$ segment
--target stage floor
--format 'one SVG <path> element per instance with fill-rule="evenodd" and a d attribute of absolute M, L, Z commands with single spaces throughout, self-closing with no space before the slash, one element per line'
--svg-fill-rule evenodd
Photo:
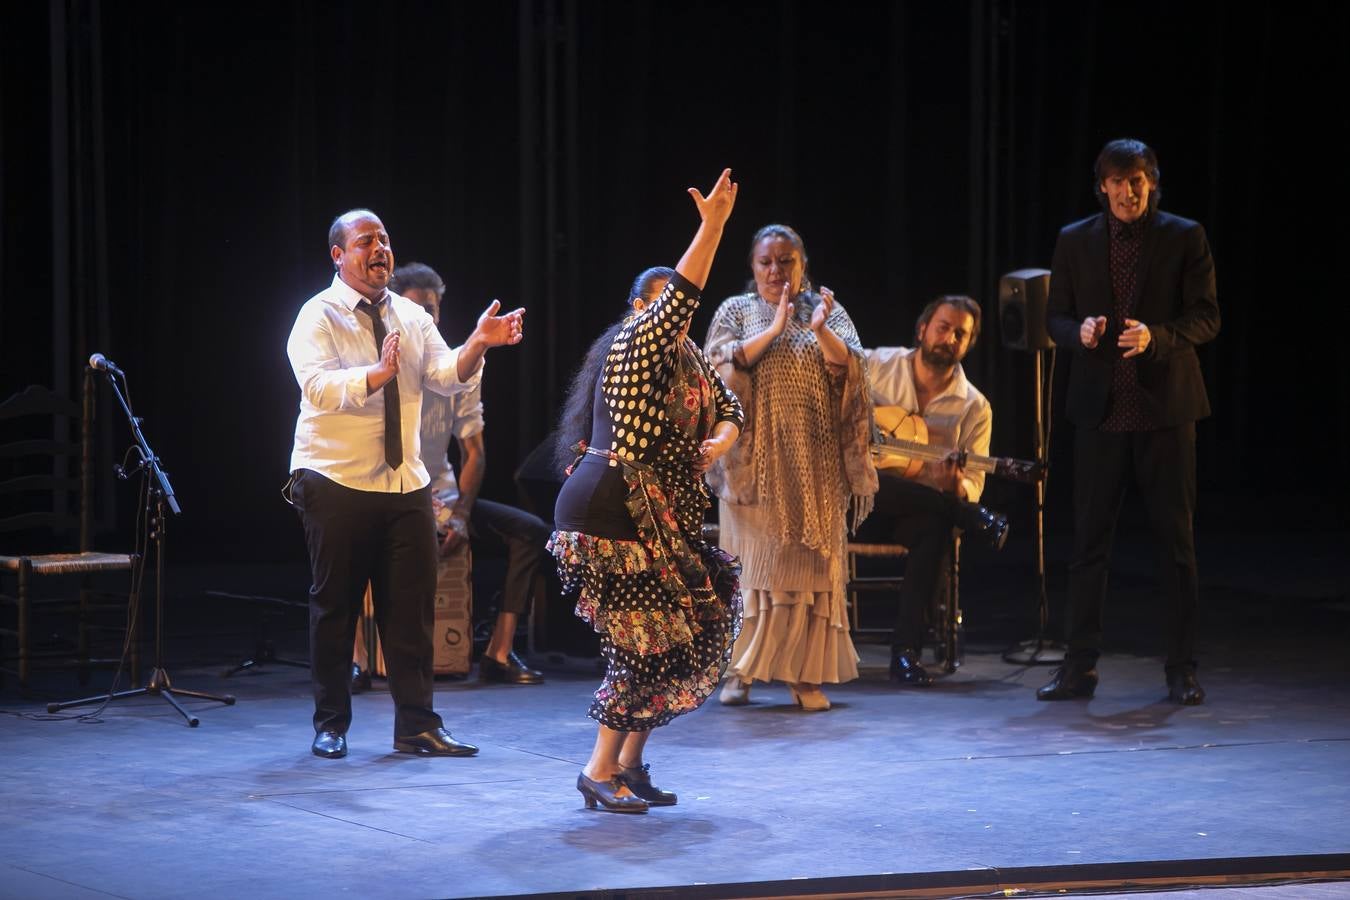
<path fill-rule="evenodd" d="M 191 702 L 201 727 L 191 728 L 159 697 L 117 702 L 96 723 L 46 718 L 42 700 L 80 695 L 71 672 L 48 673 L 35 694 L 19 695 L 11 678 L 0 692 L 0 797 L 0 897 L 416 898 L 608 891 L 610 896 L 900 895 L 900 888 L 959 881 L 989 889 L 1038 881 L 1127 880 L 1153 870 L 1242 872 L 1247 858 L 1292 857 L 1282 867 L 1251 862 L 1246 871 L 1305 871 L 1350 853 L 1350 667 L 1344 644 L 1350 612 L 1343 544 L 1333 535 L 1312 555 L 1303 537 L 1297 578 L 1274 577 L 1270 542 L 1226 543 L 1225 563 L 1208 569 L 1201 676 L 1210 701 L 1192 709 L 1167 704 L 1161 661 L 1145 654 L 1156 638 L 1147 553 L 1114 578 L 1110 625 L 1116 644 L 1100 665 L 1101 686 L 1091 702 L 1038 703 L 1032 695 L 1049 670 L 1008 665 L 977 631 L 965 666 L 930 690 L 898 689 L 887 682 L 885 647 L 862 643 L 863 678 L 828 691 L 836 707 L 825 714 L 799 711 L 781 686 L 756 686 L 746 709 L 710 704 L 655 734 L 647 751 L 658 785 L 680 792 L 679 805 L 632 817 L 585 810 L 573 782 L 595 735 L 585 710 L 598 679 L 594 660 L 540 660 L 549 678 L 545 686 L 482 686 L 472 681 L 438 681 L 437 704 L 454 734 L 483 748 L 474 759 L 426 759 L 391 752 L 392 707 L 384 691 L 357 696 L 348 758 L 334 761 L 312 757 L 308 673 L 273 664 L 223 680 L 221 664 L 252 644 L 249 629 L 225 633 L 208 619 L 202 588 L 221 584 L 216 575 L 176 576 L 183 593 L 172 621 L 198 611 L 196 631 L 173 637 L 170 667 L 177 686 L 238 695 L 236 706 Z M 1017 635 L 1023 618 L 977 570 L 967 582 L 967 621 Z M 1350 883 L 1299 888 L 1242 888 L 1243 900 L 1350 895 Z M 303 653 L 303 614 L 301 620 L 283 648 Z"/>
<path fill-rule="evenodd" d="M 659 783 L 680 793 L 680 804 L 635 817 L 585 811 L 573 783 L 594 735 L 584 710 L 595 680 L 588 672 L 553 670 L 546 686 L 514 687 L 445 681 L 436 700 L 454 734 L 483 748 L 475 759 L 426 759 L 391 753 L 392 709 L 384 692 L 358 695 L 349 757 L 334 762 L 311 757 L 307 674 L 275 665 L 224 681 L 215 670 L 175 673 L 180 686 L 237 693 L 235 707 L 191 702 L 202 723 L 193 730 L 158 697 L 119 702 L 97 724 L 4 717 L 3 895 L 15 897 L 436 897 L 558 892 L 1124 862 L 1344 853 L 1350 846 L 1350 698 L 1343 672 L 1312 690 L 1303 672 L 1209 668 L 1204 676 L 1212 701 L 1194 709 L 1168 705 L 1158 661 L 1122 655 L 1103 660 L 1100 692 L 1092 702 L 1036 703 L 1031 694 L 1046 672 L 1008 666 L 995 654 L 971 654 L 965 667 L 930 691 L 898 690 L 885 683 L 881 647 L 865 647 L 868 669 L 862 680 L 830 691 L 836 707 L 828 713 L 801 713 L 781 686 L 755 687 L 748 709 L 709 705 L 656 734 L 647 754 Z"/>

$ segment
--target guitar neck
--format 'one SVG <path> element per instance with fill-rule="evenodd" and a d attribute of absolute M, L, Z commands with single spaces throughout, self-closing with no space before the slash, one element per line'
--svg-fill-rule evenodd
<path fill-rule="evenodd" d="M 878 450 L 898 456 L 910 457 L 932 462 L 940 462 L 946 459 L 951 451 L 925 444 L 887 436 L 882 436 L 879 443 L 875 444 Z M 996 459 L 975 454 L 967 454 L 966 468 L 988 474 L 995 474 L 999 463 Z"/>

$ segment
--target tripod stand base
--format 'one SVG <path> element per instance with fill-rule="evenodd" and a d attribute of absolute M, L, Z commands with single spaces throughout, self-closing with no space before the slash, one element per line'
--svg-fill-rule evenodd
<path fill-rule="evenodd" d="M 1058 665 L 1063 663 L 1067 649 L 1063 643 L 1041 637 L 1037 637 L 1012 646 L 1002 654 L 1002 660 L 1010 664 L 1027 666 L 1042 665 Z"/>
<path fill-rule="evenodd" d="M 162 668 L 155 668 L 145 687 L 116 692 L 70 701 L 48 704 L 47 709 L 48 713 L 55 713 L 70 708 L 143 695 L 157 695 L 167 701 L 187 722 L 190 727 L 198 727 L 199 719 L 187 711 L 178 700 L 179 696 L 213 701 L 233 706 L 237 699 L 232 695 L 217 695 L 199 691 L 173 688 L 167 671 Z"/>
<path fill-rule="evenodd" d="M 263 640 L 256 647 L 251 657 L 236 665 L 222 674 L 222 677 L 228 678 L 242 671 L 251 670 L 266 664 L 271 663 L 309 669 L 310 665 L 307 661 L 292 660 L 277 656 L 274 643 L 269 640 Z"/>

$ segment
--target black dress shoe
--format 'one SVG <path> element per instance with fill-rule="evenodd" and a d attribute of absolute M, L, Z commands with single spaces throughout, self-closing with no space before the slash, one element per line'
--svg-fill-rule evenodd
<path fill-rule="evenodd" d="M 1006 516 L 974 503 L 962 503 L 958 523 L 967 536 L 980 541 L 996 550 L 1002 550 L 1008 536 L 1009 526 Z"/>
<path fill-rule="evenodd" d="M 478 750 L 477 746 L 457 741 L 442 727 L 426 731 L 416 735 L 405 737 L 394 737 L 393 749 L 399 752 L 427 755 L 465 757 L 476 755 Z"/>
<path fill-rule="evenodd" d="M 650 776 L 650 764 L 643 764 L 640 768 L 624 767 L 622 771 L 617 777 L 637 796 L 652 806 L 659 806 L 676 805 L 678 798 L 676 793 L 662 790 L 653 785 Z"/>
<path fill-rule="evenodd" d="M 587 809 L 595 809 L 598 805 L 611 812 L 632 813 L 647 813 L 650 804 L 645 800 L 635 795 L 619 775 L 606 781 L 595 781 L 587 777 L 583 772 L 578 775 L 576 788 L 583 796 Z"/>
<path fill-rule="evenodd" d="M 890 672 L 892 678 L 902 684 L 920 687 L 931 687 L 934 679 L 918 661 L 918 655 L 910 651 L 901 651 L 892 658 Z"/>
<path fill-rule="evenodd" d="M 542 672 L 529 668 L 513 651 L 508 654 L 507 662 L 502 663 L 485 654 L 479 659 L 479 681 L 487 683 L 537 684 L 544 681 Z"/>
<path fill-rule="evenodd" d="M 312 754 L 324 758 L 341 758 L 347 756 L 347 745 L 345 735 L 331 731 L 325 731 L 317 733 L 312 745 Z"/>
<path fill-rule="evenodd" d="M 1098 677 L 1095 667 L 1085 667 L 1067 662 L 1055 670 L 1052 680 L 1040 688 L 1036 694 L 1037 699 L 1043 701 L 1055 701 L 1079 698 L 1092 698 L 1098 683 Z"/>
<path fill-rule="evenodd" d="M 353 662 L 351 676 L 351 694 L 356 695 L 372 688 L 372 676 L 371 672 L 362 670 L 358 664 Z"/>
<path fill-rule="evenodd" d="M 1198 683 L 1194 669 L 1190 667 L 1186 667 L 1175 670 L 1168 670 L 1167 677 L 1169 692 L 1169 700 L 1184 706 L 1201 705 L 1206 697 L 1203 687 Z"/>

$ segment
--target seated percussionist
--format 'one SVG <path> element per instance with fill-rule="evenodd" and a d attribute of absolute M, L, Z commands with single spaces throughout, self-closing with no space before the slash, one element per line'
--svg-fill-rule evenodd
<path fill-rule="evenodd" d="M 542 520 L 525 510 L 478 497 L 487 465 L 484 437 L 485 423 L 480 385 L 452 397 L 425 395 L 420 424 L 420 442 L 423 461 L 431 479 L 432 497 L 441 555 L 448 556 L 470 541 L 477 551 L 505 552 L 507 561 L 500 595 L 501 599 L 490 640 L 479 661 L 479 680 L 487 683 L 542 684 L 544 675 L 521 659 L 513 649 L 518 623 L 531 612 L 535 578 L 547 557 L 545 546 L 550 530 Z M 445 284 L 438 272 L 421 262 L 399 265 L 390 279 L 390 289 L 423 307 L 439 328 Z M 353 691 L 369 687 L 370 675 L 353 664 Z M 447 457 L 452 436 L 458 445 L 460 464 L 458 478 Z M 358 658 L 362 638 L 358 635 Z"/>
<path fill-rule="evenodd" d="M 984 486 L 984 472 L 966 469 L 962 452 L 988 455 L 993 414 L 987 398 L 968 381 L 960 363 L 979 336 L 981 309 L 971 297 L 947 294 L 929 302 L 916 322 L 916 348 L 886 347 L 867 350 L 869 389 L 881 430 L 890 431 L 900 417 L 918 416 L 926 427 L 929 446 L 953 450 L 943 461 L 915 463 L 908 478 L 903 463 L 888 465 L 889 453 L 877 459 L 880 484 L 874 518 L 863 527 L 875 537 L 881 532 L 909 549 L 893 638 L 891 673 L 902 685 L 930 686 L 933 680 L 920 663 L 926 614 L 949 579 L 954 527 L 1000 548 L 1008 533 L 1006 519 L 977 505 Z"/>

